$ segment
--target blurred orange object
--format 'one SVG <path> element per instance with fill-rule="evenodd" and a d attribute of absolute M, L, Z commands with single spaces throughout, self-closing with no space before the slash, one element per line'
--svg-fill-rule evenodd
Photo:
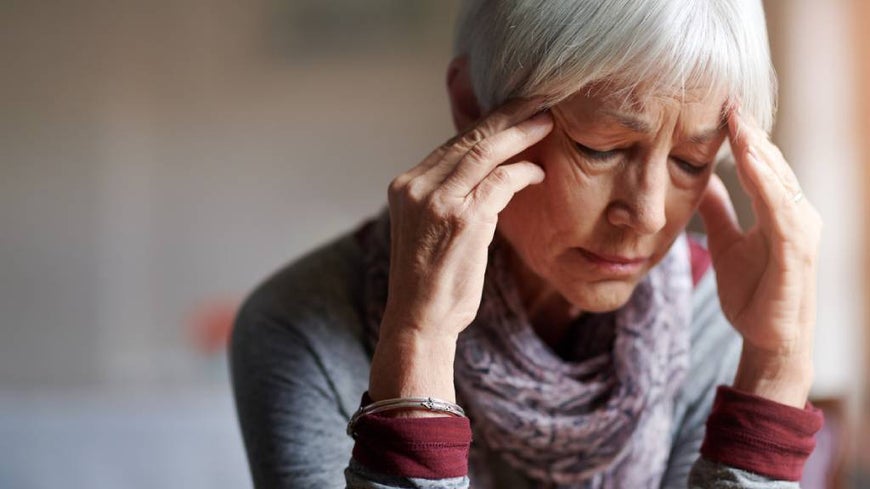
<path fill-rule="evenodd" d="M 228 344 L 234 321 L 240 305 L 240 300 L 234 299 L 221 298 L 206 300 L 195 307 L 187 322 L 188 335 L 197 350 L 207 354 L 213 354 L 225 351 Z"/>

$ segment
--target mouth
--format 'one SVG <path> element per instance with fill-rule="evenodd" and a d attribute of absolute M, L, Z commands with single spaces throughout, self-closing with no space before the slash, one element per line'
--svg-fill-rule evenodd
<path fill-rule="evenodd" d="M 595 253 L 582 248 L 575 248 L 585 261 L 598 271 L 611 275 L 630 275 L 635 274 L 641 270 L 649 261 L 651 257 L 646 255 L 642 257 L 604 254 Z"/>

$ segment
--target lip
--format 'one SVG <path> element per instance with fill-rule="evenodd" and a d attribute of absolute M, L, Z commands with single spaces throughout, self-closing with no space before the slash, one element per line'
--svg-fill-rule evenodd
<path fill-rule="evenodd" d="M 576 248 L 580 255 L 592 266 L 600 271 L 610 274 L 621 275 L 630 275 L 639 272 L 651 257 L 629 257 L 617 255 L 601 254 L 592 252 L 582 248 Z"/>

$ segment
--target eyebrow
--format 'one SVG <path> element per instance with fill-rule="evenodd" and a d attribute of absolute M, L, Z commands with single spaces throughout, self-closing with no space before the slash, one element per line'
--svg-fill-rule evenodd
<path fill-rule="evenodd" d="M 705 144 L 717 138 L 721 133 L 725 125 L 721 124 L 717 126 L 706 130 L 698 134 L 691 135 L 688 139 L 691 144 L 700 145 Z"/>
<path fill-rule="evenodd" d="M 648 133 L 652 132 L 652 126 L 644 120 L 633 115 L 606 109 L 603 109 L 601 113 L 614 119 L 622 126 L 634 132 L 641 133 Z M 719 121 L 719 125 L 704 130 L 697 134 L 691 135 L 688 139 L 691 144 L 699 145 L 707 143 L 718 137 L 727 123 L 724 119 Z"/>
<path fill-rule="evenodd" d="M 635 116 L 611 110 L 605 109 L 601 111 L 601 113 L 614 119 L 622 126 L 634 132 L 643 133 L 648 133 L 652 132 L 652 126 L 647 122 Z"/>

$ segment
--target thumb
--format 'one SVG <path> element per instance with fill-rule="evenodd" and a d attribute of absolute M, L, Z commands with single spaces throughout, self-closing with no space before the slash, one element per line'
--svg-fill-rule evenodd
<path fill-rule="evenodd" d="M 714 174 L 710 179 L 698 209 L 706 230 L 708 238 L 708 247 L 712 256 L 717 257 L 721 251 L 727 249 L 743 235 L 728 191 L 719 176 Z"/>

